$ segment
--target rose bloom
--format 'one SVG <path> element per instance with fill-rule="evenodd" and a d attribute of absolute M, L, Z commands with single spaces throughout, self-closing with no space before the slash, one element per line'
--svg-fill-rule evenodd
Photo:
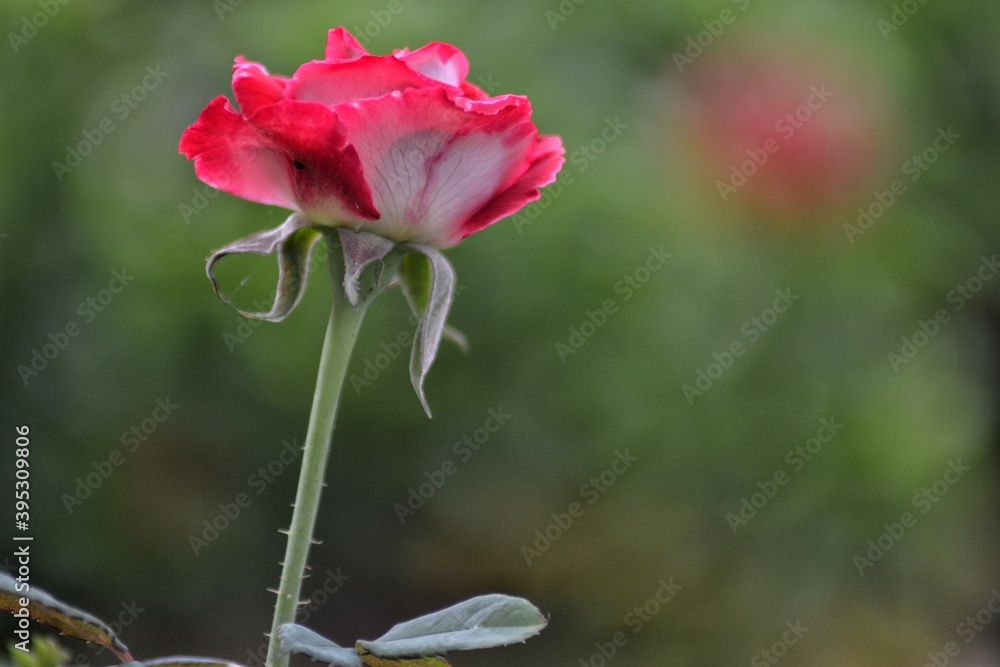
<path fill-rule="evenodd" d="M 748 204 L 777 224 L 845 211 L 864 200 L 881 180 L 889 152 L 888 102 L 875 85 L 877 74 L 860 71 L 847 59 L 830 62 L 811 57 L 805 49 L 786 48 L 788 52 L 776 57 L 760 44 L 749 43 L 740 50 L 700 64 L 688 85 L 692 107 L 688 123 L 718 194 L 726 201 Z"/>
<path fill-rule="evenodd" d="M 435 42 L 414 51 L 400 50 L 389 56 L 372 56 L 342 27 L 329 32 L 325 59 L 303 64 L 291 78 L 271 75 L 262 65 L 236 58 L 232 85 L 239 112 L 223 95 L 213 100 L 182 136 L 178 150 L 194 163 L 197 177 L 210 186 L 248 200 L 298 211 L 318 226 L 345 227 L 368 231 L 398 242 L 416 242 L 447 248 L 539 198 L 539 189 L 553 181 L 562 164 L 564 150 L 559 136 L 541 136 L 532 121 L 529 99 L 515 95 L 490 96 L 466 81 L 469 65 L 465 55 L 454 46 Z"/>

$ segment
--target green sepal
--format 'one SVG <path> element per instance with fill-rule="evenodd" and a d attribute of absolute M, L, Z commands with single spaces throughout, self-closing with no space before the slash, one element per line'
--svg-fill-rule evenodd
<path fill-rule="evenodd" d="M 394 278 L 400 258 L 395 242 L 369 232 L 352 230 L 347 228 L 338 228 L 337 232 L 343 256 L 344 264 L 343 290 L 349 302 L 355 307 L 372 297 L 375 293 L 390 284 Z"/>
<path fill-rule="evenodd" d="M 213 272 L 214 265 L 224 257 L 235 254 L 278 255 L 279 274 L 272 309 L 267 312 L 245 311 L 237 308 L 238 312 L 248 318 L 279 322 L 292 312 L 302 298 L 311 268 L 312 249 L 322 235 L 305 216 L 295 212 L 280 226 L 271 230 L 258 233 L 232 243 L 213 253 L 207 261 L 206 271 L 217 295 L 225 304 L 232 305 L 229 299 L 222 294 Z"/>
<path fill-rule="evenodd" d="M 420 244 L 405 244 L 413 252 L 402 259 L 400 273 L 406 298 L 418 319 L 411 356 L 410 369 L 411 383 L 428 417 L 432 414 L 423 389 L 424 381 L 436 356 L 442 338 L 448 329 L 446 322 L 454 295 L 456 281 L 454 269 L 441 252 L 434 248 Z M 453 329 L 450 336 L 462 347 L 466 345 L 464 336 Z"/>
<path fill-rule="evenodd" d="M 401 289 L 413 315 L 419 320 L 425 308 L 430 290 L 430 264 L 426 257 L 419 253 L 412 253 L 403 257 L 400 269 Z M 468 353 L 469 349 L 468 339 L 464 333 L 446 324 L 442 333 L 442 337 L 452 342 L 464 353 Z M 418 295 L 423 302 L 417 304 Z"/>
<path fill-rule="evenodd" d="M 64 667 L 70 663 L 72 657 L 53 636 L 32 636 L 30 648 L 27 653 L 15 647 L 15 642 L 8 643 L 10 662 L 13 667 Z"/>

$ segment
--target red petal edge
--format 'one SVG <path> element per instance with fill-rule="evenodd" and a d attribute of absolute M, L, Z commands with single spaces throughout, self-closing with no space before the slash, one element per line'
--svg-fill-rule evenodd
<path fill-rule="evenodd" d="M 325 52 L 325 60 L 330 61 L 336 61 L 351 60 L 368 54 L 367 50 L 362 46 L 354 36 L 343 27 L 339 27 L 329 31 L 327 44 Z"/>
<path fill-rule="evenodd" d="M 195 123 L 185 130 L 179 143 L 179 152 L 194 162 L 195 172 L 199 179 L 212 187 L 248 200 L 294 210 L 298 209 L 288 175 L 287 160 L 261 137 L 258 131 L 239 115 L 224 96 L 218 96 L 202 111 Z"/>
<path fill-rule="evenodd" d="M 471 217 L 462 224 L 458 240 L 483 229 L 516 212 L 528 204 L 541 198 L 540 189 L 554 181 L 564 162 L 564 149 L 560 136 L 545 136 L 538 138 L 529 164 L 525 172 L 510 185 L 499 193 Z"/>

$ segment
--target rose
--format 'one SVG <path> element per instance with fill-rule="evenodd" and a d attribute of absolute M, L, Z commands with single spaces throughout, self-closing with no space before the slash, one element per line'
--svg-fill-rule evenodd
<path fill-rule="evenodd" d="M 888 85 L 877 80 L 880 73 L 865 62 L 817 41 L 806 54 L 792 51 L 780 58 L 771 57 L 768 44 L 750 42 L 738 55 L 724 55 L 698 69 L 688 83 L 691 103 L 685 116 L 687 131 L 721 201 L 746 206 L 760 222 L 773 226 L 828 221 L 870 195 L 891 154 L 890 108 L 880 90 Z M 822 61 L 815 58 L 815 53 L 827 54 Z"/>
<path fill-rule="evenodd" d="M 239 112 L 222 95 L 211 102 L 182 136 L 178 150 L 194 163 L 197 176 L 206 184 L 245 199 L 301 212 L 311 224 L 323 227 L 348 227 L 373 233 L 396 242 L 414 242 L 447 248 L 539 198 L 539 189 L 553 181 L 563 162 L 563 145 L 557 136 L 540 136 L 532 121 L 529 99 L 513 94 L 491 98 L 466 80 L 469 62 L 460 50 L 445 43 L 433 43 L 413 51 L 402 49 L 389 56 L 372 56 L 342 27 L 330 32 L 324 60 L 303 64 L 291 78 L 272 75 L 261 65 L 237 57 L 232 85 Z"/>

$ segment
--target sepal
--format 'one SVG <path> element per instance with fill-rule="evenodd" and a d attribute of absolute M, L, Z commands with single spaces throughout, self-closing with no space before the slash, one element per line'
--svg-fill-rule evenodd
<path fill-rule="evenodd" d="M 423 384 L 437 353 L 442 338 L 448 328 L 446 322 L 454 295 L 456 281 L 454 269 L 441 252 L 434 248 L 423 244 L 405 244 L 414 252 L 403 258 L 400 273 L 407 299 L 418 318 L 411 357 L 410 370 L 411 383 L 426 413 L 430 418 L 431 412 L 424 393 Z M 451 337 L 457 341 L 460 347 L 465 347 L 464 335 L 451 329 Z"/>
<path fill-rule="evenodd" d="M 293 213 L 280 227 L 255 234 L 230 244 L 212 254 L 207 263 L 206 271 L 217 295 L 225 304 L 232 305 L 229 299 L 221 292 L 213 271 L 214 265 L 224 257 L 235 254 L 278 255 L 279 274 L 272 309 L 266 312 L 245 311 L 237 308 L 238 312 L 248 318 L 279 322 L 294 310 L 303 296 L 311 267 L 312 249 L 322 234 L 312 227 L 312 223 L 301 213 Z"/>
<path fill-rule="evenodd" d="M 375 291 L 385 286 L 391 282 L 400 259 L 400 253 L 392 254 L 399 248 L 395 242 L 372 233 L 344 228 L 338 228 L 337 232 L 343 254 L 344 266 L 343 288 L 349 302 L 355 307 L 372 296 Z"/>

